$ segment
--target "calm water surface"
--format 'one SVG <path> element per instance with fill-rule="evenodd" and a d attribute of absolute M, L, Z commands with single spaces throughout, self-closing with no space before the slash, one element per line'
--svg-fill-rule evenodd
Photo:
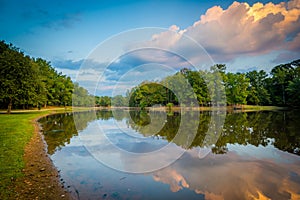
<path fill-rule="evenodd" d="M 40 120 L 48 147 L 48 151 L 55 165 L 60 171 L 62 181 L 75 198 L 80 199 L 300 199 L 300 114 L 296 111 L 261 112 L 241 113 L 188 112 L 180 113 L 122 111 L 123 110 L 88 112 L 72 114 L 59 114 L 46 117 Z"/>

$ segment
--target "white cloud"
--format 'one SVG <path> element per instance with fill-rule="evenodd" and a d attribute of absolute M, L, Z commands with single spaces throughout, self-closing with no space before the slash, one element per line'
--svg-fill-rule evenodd
<path fill-rule="evenodd" d="M 185 44 L 183 34 L 190 36 L 205 48 L 215 61 L 220 62 L 226 62 L 234 60 L 238 56 L 245 55 L 252 56 L 266 54 L 277 50 L 300 51 L 300 13 L 300 0 L 295 0 L 288 2 L 284 2 L 277 4 L 269 3 L 267 4 L 257 3 L 252 6 L 246 3 L 233 2 L 226 10 L 219 6 L 215 6 L 207 10 L 205 14 L 200 17 L 200 20 L 195 22 L 192 26 L 182 29 L 175 25 L 171 26 L 169 30 L 153 36 L 151 41 L 153 45 L 176 50 L 192 52 L 194 47 Z"/>
<path fill-rule="evenodd" d="M 66 62 L 64 66 L 69 69 L 60 70 L 74 77 L 73 67 L 81 65 L 77 81 L 94 93 L 96 91 L 97 95 L 124 94 L 128 90 L 144 80 L 157 80 L 153 77 L 162 77 L 183 67 L 200 67 L 205 70 L 216 62 L 229 64 L 228 71 L 235 71 L 252 68 L 269 70 L 274 63 L 287 62 L 298 57 L 300 49 L 300 0 L 293 0 L 288 2 L 282 2 L 278 4 L 271 3 L 263 4 L 258 2 L 251 6 L 246 3 L 233 2 L 226 10 L 217 5 L 211 8 L 195 22 L 185 29 L 181 29 L 176 25 L 172 25 L 168 30 L 147 28 L 126 32 L 114 37 L 100 45 L 84 62 Z M 167 66 L 171 70 L 164 70 Z M 143 66 L 143 70 L 137 70 Z M 155 64 L 160 67 L 154 68 Z"/>

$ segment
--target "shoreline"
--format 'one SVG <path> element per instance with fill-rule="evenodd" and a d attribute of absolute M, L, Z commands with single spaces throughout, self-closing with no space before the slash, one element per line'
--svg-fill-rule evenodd
<path fill-rule="evenodd" d="M 152 111 L 166 111 L 164 112 L 173 111 L 215 111 L 238 112 L 242 112 L 261 111 L 284 110 L 288 110 L 295 109 L 292 107 L 288 107 L 270 106 L 248 105 L 237 105 L 235 106 L 215 106 L 211 107 L 205 106 L 197 106 L 193 107 L 185 106 L 182 107 L 178 106 L 174 106 L 170 108 L 166 106 L 161 106 L 145 107 L 144 111 L 145 110 Z M 24 110 L 22 109 L 12 110 L 11 114 L 16 113 L 41 112 L 46 111 L 59 111 L 56 113 L 65 112 L 83 112 L 87 111 L 110 110 L 130 110 L 134 111 L 134 110 L 138 111 L 143 110 L 139 107 L 128 107 L 124 106 L 116 107 L 112 106 L 104 107 L 101 106 L 97 107 L 71 107 L 69 106 L 65 108 L 57 107 L 43 109 L 45 108 L 40 109 L 42 110 L 34 109 Z M 0 110 L 0 114 L 6 114 L 6 110 Z M 57 114 L 52 112 L 47 114 L 48 115 L 55 114 Z M 45 115 L 41 116 L 43 117 L 47 115 Z"/>
<path fill-rule="evenodd" d="M 113 109 L 134 110 L 138 108 L 120 107 L 92 107 L 88 108 L 65 110 L 61 109 L 60 111 L 49 109 L 48 112 L 42 114 L 28 122 L 35 128 L 28 143 L 25 145 L 23 158 L 25 165 L 22 171 L 23 175 L 22 177 L 12 180 L 12 184 L 11 189 L 15 192 L 9 199 L 57 199 L 73 199 L 75 198 L 70 191 L 65 188 L 64 187 L 58 171 L 47 152 L 47 145 L 44 139 L 44 136 L 41 130 L 40 124 L 37 122 L 40 118 L 59 113 L 62 111 L 67 112 L 81 112 L 91 110 L 109 110 Z M 269 110 L 281 110 L 284 108 L 269 106 L 271 107 L 259 107 L 262 109 L 236 110 L 236 112 L 245 112 Z M 163 111 L 167 111 L 168 107 L 150 107 L 145 110 Z M 177 107 L 173 107 L 170 111 L 179 111 L 183 108 Z M 186 107 L 182 110 L 192 110 L 194 109 Z M 212 109 L 205 110 L 202 111 L 212 111 Z M 41 111 L 46 111 L 42 109 Z"/>
<path fill-rule="evenodd" d="M 72 199 L 71 193 L 66 190 L 60 180 L 59 170 L 57 170 L 47 152 L 47 145 L 44 140 L 38 120 L 41 118 L 56 113 L 48 113 L 35 118 L 31 122 L 34 127 L 34 131 L 29 143 L 25 145 L 23 160 L 24 158 L 25 166 L 22 171 L 24 175 L 23 177 L 16 179 L 13 188 L 15 192 L 13 199 L 45 199 L 49 200 L 62 199 Z"/>
<path fill-rule="evenodd" d="M 146 107 L 145 107 L 144 111 L 161 111 L 166 112 L 173 111 L 177 112 L 184 111 L 223 111 L 231 113 L 244 112 L 266 111 L 290 110 L 291 108 L 286 107 L 270 106 L 262 106 L 244 105 L 240 105 L 238 106 L 222 106 L 216 107 L 218 106 L 210 107 L 200 106 L 196 107 L 192 107 L 184 106 L 186 107 L 174 106 L 170 108 L 166 106 Z M 94 107 L 94 110 L 106 110 L 135 110 L 139 111 L 143 110 L 139 107 Z"/>

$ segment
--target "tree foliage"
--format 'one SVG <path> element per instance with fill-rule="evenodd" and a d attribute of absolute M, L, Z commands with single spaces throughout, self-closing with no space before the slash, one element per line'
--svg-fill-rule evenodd
<path fill-rule="evenodd" d="M 247 98 L 247 103 L 251 105 L 268 105 L 271 103 L 270 96 L 270 95 L 267 88 L 268 84 L 267 85 L 268 80 L 267 78 L 268 76 L 266 72 L 262 70 L 261 70 L 258 72 L 254 70 L 246 73 L 246 77 L 249 79 L 250 83 L 248 87 L 248 93 L 249 91 Z"/>
<path fill-rule="evenodd" d="M 257 71 L 256 70 L 244 73 L 238 73 L 226 72 L 226 66 L 223 64 L 217 64 L 211 67 L 209 71 L 197 71 L 185 68 L 182 69 L 173 75 L 169 76 L 158 82 L 153 82 L 145 81 L 128 91 L 125 97 L 120 95 L 113 97 L 103 96 L 99 97 L 90 95 L 87 90 L 72 82 L 71 78 L 59 73 L 52 67 L 50 63 L 40 58 L 35 59 L 27 56 L 13 45 L 0 41 L 0 108 L 8 108 L 8 113 L 12 108 L 18 108 L 45 107 L 49 105 L 62 106 L 74 105 L 77 106 L 122 106 L 139 107 L 143 108 L 156 105 L 168 105 L 193 106 L 197 105 L 208 106 L 215 104 L 220 105 L 244 104 L 261 105 L 294 106 L 300 106 L 300 59 L 294 61 L 289 63 L 279 65 L 274 67 L 269 74 L 263 70 Z"/>
<path fill-rule="evenodd" d="M 42 106 L 46 107 L 47 105 L 58 106 L 63 106 L 72 105 L 72 95 L 74 91 L 81 91 L 81 94 L 74 94 L 80 96 L 82 100 L 76 105 L 86 105 L 88 100 L 88 102 L 93 101 L 92 97 L 88 94 L 87 90 L 73 83 L 71 78 L 59 73 L 52 67 L 50 63 L 40 58 L 35 59 L 25 55 L 25 54 L 11 44 L 7 44 L 3 41 L 0 42 L 0 108 L 8 108 L 8 112 L 9 114 L 12 108 L 29 108 L 36 107 L 41 108 Z"/>
<path fill-rule="evenodd" d="M 231 73 L 227 73 L 226 76 L 227 78 L 225 83 L 226 93 L 227 104 L 245 104 L 248 102 L 246 101 L 248 94 L 249 80 L 245 75 L 246 74 L 236 73 L 237 74 Z"/>
<path fill-rule="evenodd" d="M 174 74 L 165 78 L 159 82 L 151 82 L 145 81 L 130 90 L 124 99 L 129 99 L 129 106 L 134 107 L 139 107 L 143 108 L 148 106 L 152 106 L 156 104 L 166 105 L 170 103 L 183 106 L 185 105 L 190 106 L 191 99 L 196 97 L 198 105 L 207 106 L 217 103 L 219 105 L 232 105 L 239 104 L 262 105 L 291 106 L 300 106 L 300 60 L 296 60 L 290 63 L 275 66 L 269 74 L 263 70 L 257 71 L 256 70 L 243 73 L 238 73 L 226 72 L 226 66 L 223 64 L 217 64 L 211 67 L 209 71 L 195 71 L 185 68 Z M 193 90 L 188 90 L 190 86 Z"/>

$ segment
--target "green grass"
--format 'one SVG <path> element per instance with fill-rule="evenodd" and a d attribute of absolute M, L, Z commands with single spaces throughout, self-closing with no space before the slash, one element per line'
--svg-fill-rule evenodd
<path fill-rule="evenodd" d="M 27 112 L 21 111 L 14 111 L 11 115 L 5 114 L 0 114 L 0 199 L 8 199 L 14 191 L 12 191 L 13 180 L 23 176 L 22 169 L 24 169 L 25 165 L 23 158 L 25 146 L 30 140 L 33 135 L 34 131 L 34 126 L 32 120 L 37 118 L 43 115 L 55 112 L 63 112 L 66 110 L 59 108 L 51 109 L 37 111 L 39 110 L 31 110 Z"/>
<path fill-rule="evenodd" d="M 279 110 L 288 109 L 284 107 L 271 106 L 267 106 L 249 105 L 243 105 L 242 106 L 238 106 L 236 107 L 241 109 L 237 110 L 238 111 L 248 112 L 253 111 L 266 111 Z M 220 107 L 199 107 L 195 108 L 187 107 L 183 107 L 183 109 L 188 109 L 204 111 L 214 111 L 218 110 L 231 111 L 233 110 L 233 106 L 222 106 Z M 147 108 L 147 109 L 154 110 L 163 110 L 163 111 L 167 110 L 167 107 L 162 106 L 162 107 L 151 108 Z M 170 109 L 173 111 L 180 111 L 182 108 L 178 106 L 175 106 Z"/>
<path fill-rule="evenodd" d="M 16 113 L 8 115 L 6 114 L 0 114 L 0 177 L 0 199 L 6 199 L 11 192 L 14 192 L 9 190 L 9 186 L 14 182 L 11 181 L 22 176 L 23 176 L 22 170 L 24 167 L 24 161 L 23 159 L 24 149 L 26 145 L 29 141 L 32 136 L 34 131 L 34 127 L 31 121 L 46 112 L 31 112 L 29 113 Z"/>
<path fill-rule="evenodd" d="M 287 109 L 283 107 L 271 106 L 265 106 L 249 105 L 243 105 L 243 109 L 246 110 L 252 110 L 257 111 L 262 110 L 260 111 L 267 110 L 278 110 Z"/>

